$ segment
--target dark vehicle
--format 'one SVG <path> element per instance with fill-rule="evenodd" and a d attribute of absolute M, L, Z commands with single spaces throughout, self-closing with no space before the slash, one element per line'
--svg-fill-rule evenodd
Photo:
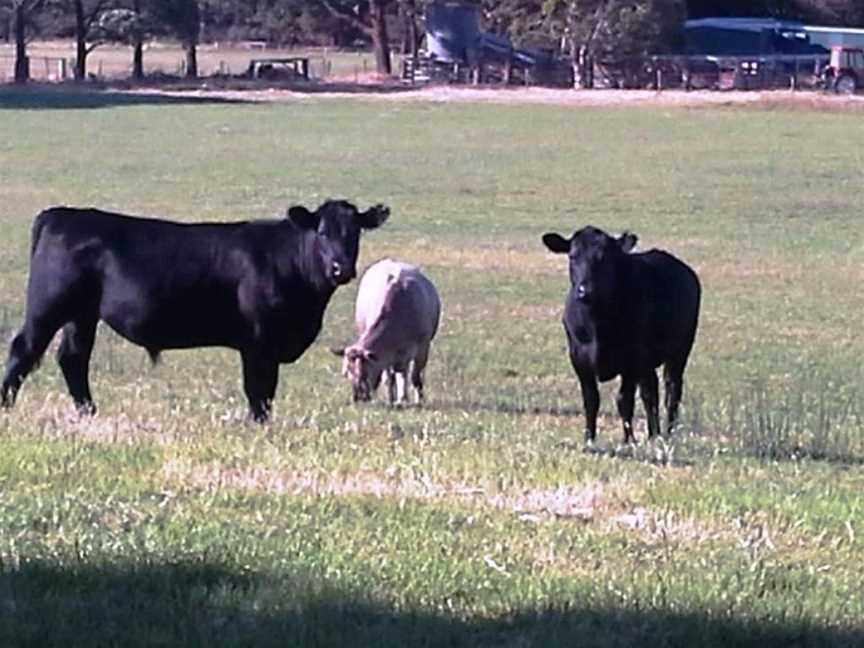
<path fill-rule="evenodd" d="M 700 281 L 692 269 L 674 256 L 659 250 L 631 253 L 638 237 L 628 232 L 616 239 L 601 230 L 590 226 L 577 230 L 569 240 L 555 233 L 544 234 L 543 242 L 550 251 L 569 255 L 570 289 L 566 299 L 563 322 L 568 342 L 570 360 L 580 382 L 586 419 L 585 437 L 590 443 L 596 438 L 596 421 L 600 398 L 597 384 L 621 376 L 617 405 L 622 420 L 625 444 L 635 440 L 632 429 L 635 391 L 638 384 L 648 421 L 649 438 L 659 434 L 659 392 L 656 368 L 663 364 L 667 415 L 667 434 L 673 430 L 683 390 L 683 374 L 695 338 L 701 295 Z"/>
<path fill-rule="evenodd" d="M 329 200 L 312 212 L 300 205 L 289 208 L 285 219 L 191 224 L 127 216 L 93 209 L 51 208 L 39 214 L 34 222 L 25 324 L 12 341 L 0 395 L 3 407 L 11 407 L 22 382 L 37 364 L 57 331 L 64 329 L 57 357 L 70 393 L 81 413 L 95 413 L 87 374 L 97 326 L 100 319 L 126 339 L 146 349 L 155 363 L 162 350 L 214 346 L 233 348 L 241 353 L 244 389 L 253 419 L 267 420 L 277 385 L 279 364 L 297 361 L 319 333 L 326 307 L 336 288 L 355 278 L 361 229 L 375 229 L 387 219 L 390 210 L 380 204 L 362 213 L 348 201 Z"/>

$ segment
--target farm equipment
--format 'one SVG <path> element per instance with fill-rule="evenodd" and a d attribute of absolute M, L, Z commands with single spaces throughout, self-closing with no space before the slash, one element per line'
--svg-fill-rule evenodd
<path fill-rule="evenodd" d="M 831 48 L 830 60 L 823 72 L 824 87 L 840 94 L 853 94 L 864 85 L 864 49 L 838 45 Z"/>
<path fill-rule="evenodd" d="M 482 31 L 480 24 L 480 9 L 477 5 L 457 0 L 436 0 L 427 5 L 425 16 L 425 47 L 413 57 L 403 60 L 402 78 L 413 83 L 431 81 L 454 83 L 519 83 L 566 87 L 573 87 L 572 66 L 567 62 L 542 49 L 516 47 L 507 36 Z"/>

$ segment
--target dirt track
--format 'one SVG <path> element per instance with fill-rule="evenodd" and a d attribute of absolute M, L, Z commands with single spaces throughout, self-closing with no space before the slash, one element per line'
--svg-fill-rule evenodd
<path fill-rule="evenodd" d="M 32 102 L 39 103 L 41 97 L 48 95 L 64 95 L 75 96 L 115 92 L 125 94 L 204 99 L 224 99 L 245 102 L 292 102 L 328 99 L 394 102 L 481 103 L 572 106 L 577 107 L 739 107 L 749 106 L 773 109 L 827 112 L 864 112 L 864 95 L 842 96 L 816 91 L 792 92 L 788 90 L 758 91 L 606 90 L 555 89 L 535 87 L 483 87 L 446 85 L 415 88 L 392 81 L 383 82 L 371 79 L 266 85 L 243 80 L 207 78 L 194 82 L 178 80 L 135 86 L 126 81 L 102 83 L 32 83 L 25 87 L 0 83 L 0 101 L 6 96 L 29 96 Z"/>
<path fill-rule="evenodd" d="M 577 106 L 671 106 L 691 107 L 756 105 L 772 108 L 785 108 L 834 111 L 864 110 L 864 95 L 840 96 L 812 91 L 791 92 L 787 90 L 769 91 L 692 91 L 670 90 L 659 92 L 648 90 L 581 90 L 538 88 L 481 88 L 461 86 L 432 86 L 415 89 L 396 85 L 369 83 L 339 83 L 313 84 L 291 88 L 277 87 L 262 89 L 229 89 L 209 87 L 206 81 L 199 90 L 183 91 L 185 95 L 215 96 L 250 101 L 274 102 L 295 101 L 314 98 L 354 98 L 366 100 L 395 101 L 461 102 Z"/>

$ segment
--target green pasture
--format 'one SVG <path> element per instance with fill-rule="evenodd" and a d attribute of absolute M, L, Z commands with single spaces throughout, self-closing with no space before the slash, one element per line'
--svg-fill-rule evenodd
<path fill-rule="evenodd" d="M 335 196 L 391 206 L 391 220 L 362 241 L 360 270 L 386 254 L 421 264 L 439 287 L 445 311 L 428 369 L 425 407 L 355 406 L 328 346 L 350 342 L 355 284 L 336 292 L 317 342 L 296 365 L 282 367 L 273 423 L 262 427 L 246 423 L 238 356 L 224 349 L 170 352 L 152 369 L 145 353 L 101 327 L 90 375 L 100 415 L 82 421 L 73 410 L 51 351 L 23 387 L 15 410 L 0 414 L 0 645 L 9 646 L 855 646 L 864 645 L 864 453 L 860 318 L 864 308 L 864 128 L 860 114 L 757 108 L 564 108 L 304 97 L 286 103 L 258 104 L 62 92 L 45 97 L 0 90 L 0 331 L 4 347 L 23 319 L 30 222 L 43 207 L 67 203 L 191 221 L 279 216 L 292 203 L 312 205 Z M 568 233 L 585 224 L 638 233 L 642 248 L 664 247 L 694 266 L 703 281 L 703 311 L 686 379 L 682 426 L 672 438 L 648 444 L 639 402 L 636 448 L 621 448 L 613 385 L 604 386 L 598 445 L 583 448 L 581 396 L 566 357 L 560 314 L 567 286 L 566 259 L 545 252 L 539 237 L 548 230 Z"/>

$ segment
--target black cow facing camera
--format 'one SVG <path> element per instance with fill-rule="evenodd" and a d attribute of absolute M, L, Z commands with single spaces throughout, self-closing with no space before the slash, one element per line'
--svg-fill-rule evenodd
<path fill-rule="evenodd" d="M 39 213 L 34 222 L 25 323 L 13 340 L 0 394 L 3 407 L 10 408 L 25 377 L 36 366 L 57 330 L 64 329 L 57 357 L 71 396 L 81 413 L 95 413 L 87 374 L 98 321 L 102 321 L 126 339 L 146 349 L 155 361 L 162 350 L 215 346 L 233 348 L 241 353 L 244 389 L 253 419 L 264 422 L 269 416 L 277 384 L 279 364 L 295 362 L 313 342 L 321 328 L 325 308 L 336 288 L 355 277 L 361 230 L 378 228 L 387 218 L 390 210 L 380 204 L 362 212 L 345 200 L 328 200 L 313 211 L 301 206 L 290 207 L 285 219 L 191 224 L 129 216 L 90 209 L 55 207 Z"/>
<path fill-rule="evenodd" d="M 638 384 L 648 421 L 649 438 L 660 433 L 657 367 L 664 365 L 665 398 L 667 413 L 667 434 L 672 432 L 683 390 L 683 374 L 696 334 L 701 294 L 700 282 L 694 271 L 680 260 L 664 251 L 631 252 L 638 238 L 630 232 L 616 238 L 590 225 L 576 231 L 569 240 L 555 233 L 543 234 L 542 241 L 551 252 L 568 254 L 571 286 L 566 299 L 563 320 L 568 342 L 571 363 L 580 381 L 586 419 L 585 437 L 590 443 L 595 439 L 599 396 L 597 384 L 621 376 L 617 405 L 623 424 L 625 444 L 635 440 L 632 429 L 635 391 Z"/>

